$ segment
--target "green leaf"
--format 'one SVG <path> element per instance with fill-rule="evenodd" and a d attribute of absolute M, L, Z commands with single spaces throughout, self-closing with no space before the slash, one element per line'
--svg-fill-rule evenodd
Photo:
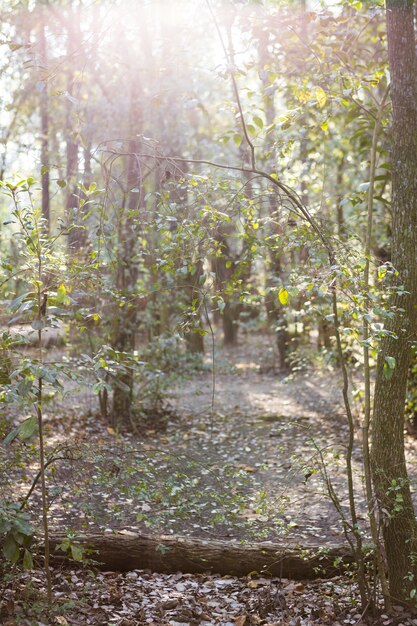
<path fill-rule="evenodd" d="M 64 284 L 60 284 L 57 290 L 57 302 L 60 303 L 64 301 L 66 296 L 67 291 Z"/>
<path fill-rule="evenodd" d="M 387 266 L 385 265 L 381 265 L 383 266 L 378 267 L 378 279 L 381 280 L 386 276 L 387 272 Z"/>
<path fill-rule="evenodd" d="M 65 180 L 61 179 L 59 179 L 58 178 L 57 183 L 60 188 L 65 188 L 67 184 Z"/>
<path fill-rule="evenodd" d="M 235 134 L 233 138 L 233 140 L 236 146 L 239 147 L 241 144 L 243 139 L 241 135 L 237 134 Z"/>
<path fill-rule="evenodd" d="M 76 561 L 81 561 L 83 560 L 84 550 L 83 548 L 75 545 L 71 545 L 71 552 L 72 558 Z"/>
<path fill-rule="evenodd" d="M 287 304 L 289 299 L 289 295 L 288 291 L 284 288 L 281 288 L 278 293 L 278 298 L 280 302 L 282 305 L 286 305 Z"/>
<path fill-rule="evenodd" d="M 22 541 L 22 545 L 29 539 L 31 539 L 33 535 L 33 531 L 27 519 L 24 518 L 28 515 L 26 513 L 20 512 L 18 517 L 14 518 L 14 526 L 21 535 L 23 535 Z"/>
<path fill-rule="evenodd" d="M 70 541 L 67 537 L 63 542 L 59 544 L 55 547 L 55 551 L 60 550 L 66 553 L 69 548 L 70 544 Z"/>
<path fill-rule="evenodd" d="M 31 416 L 33 417 L 28 418 L 20 425 L 19 430 L 19 438 L 23 440 L 29 439 L 35 432 L 37 425 L 37 420 L 35 416 Z"/>
<path fill-rule="evenodd" d="M 258 116 L 254 116 L 253 119 L 254 123 L 261 129 L 262 129 L 264 125 L 263 120 Z"/>
<path fill-rule="evenodd" d="M 10 533 L 6 539 L 3 546 L 3 554 L 6 559 L 12 563 L 16 563 L 19 558 L 20 552 L 19 546 L 12 535 Z"/>
<path fill-rule="evenodd" d="M 3 519 L 0 518 L 0 534 L 5 534 L 10 531 L 11 527 L 11 523 L 9 520 Z"/>
<path fill-rule="evenodd" d="M 383 370 L 384 377 L 386 380 L 390 380 L 392 378 L 396 364 L 396 361 L 394 357 L 388 356 L 387 356 L 384 363 Z"/>
<path fill-rule="evenodd" d="M 25 570 L 29 570 L 33 569 L 33 560 L 32 555 L 29 551 L 25 549 L 24 553 L 23 562 L 23 566 Z"/>
<path fill-rule="evenodd" d="M 14 441 L 19 434 L 19 428 L 16 428 L 9 432 L 9 434 L 5 437 L 3 441 L 3 445 L 8 445 Z"/>

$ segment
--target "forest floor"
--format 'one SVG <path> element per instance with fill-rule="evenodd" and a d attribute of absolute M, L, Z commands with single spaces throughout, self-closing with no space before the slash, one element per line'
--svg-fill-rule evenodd
<path fill-rule="evenodd" d="M 169 391 L 170 417 L 166 423 L 147 421 L 138 435 L 117 432 L 97 416 L 96 399 L 88 392 L 77 392 L 49 404 L 45 415 L 46 437 L 61 458 L 50 478 L 52 482 L 50 515 L 52 530 L 72 529 L 129 530 L 242 540 L 280 539 L 290 546 L 323 546 L 344 543 L 341 519 L 328 495 L 329 480 L 337 493 L 343 513 L 349 515 L 344 457 L 348 433 L 338 372 L 322 364 L 320 369 L 310 366 L 290 375 L 277 371 L 273 338 L 263 334 L 247 335 L 241 345 L 230 349 L 216 348 L 214 378 L 209 354 L 202 369 L 177 379 Z M 72 568 L 53 570 L 54 594 L 57 599 L 55 614 L 47 617 L 41 607 L 43 580 L 41 572 L 22 575 L 4 591 L 0 622 L 3 626 L 59 624 L 186 626 L 220 624 L 224 626 L 350 624 L 390 624 L 417 625 L 417 620 L 398 606 L 396 616 L 380 616 L 370 623 L 361 619 L 356 586 L 348 577 L 304 582 L 253 577 L 239 579 L 229 576 L 177 574 L 167 575 L 136 571 L 121 574 Z M 355 446 L 353 457 L 355 486 L 360 520 L 367 532 L 360 448 Z M 411 438 L 406 442 L 412 480 L 417 476 L 416 442 Z M 23 473 L 11 473 L 5 483 L 5 491 L 28 485 Z M 35 492 L 32 507 L 35 512 L 38 498 Z M 360 407 L 354 404 L 355 414 L 359 415 Z"/>

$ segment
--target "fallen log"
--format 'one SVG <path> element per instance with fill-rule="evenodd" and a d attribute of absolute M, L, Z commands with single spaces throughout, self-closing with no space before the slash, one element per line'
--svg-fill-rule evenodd
<path fill-rule="evenodd" d="M 80 535 L 72 542 L 89 549 L 93 558 L 99 562 L 102 568 L 114 571 L 127 571 L 135 569 L 149 569 L 155 572 L 172 573 L 179 571 L 186 573 L 197 573 L 210 572 L 222 575 L 246 576 L 251 572 L 294 579 L 310 579 L 335 576 L 342 573 L 355 562 L 351 549 L 345 546 L 317 547 L 285 546 L 270 542 L 253 543 L 159 535 L 154 536 L 122 531 L 123 532 Z M 65 535 L 53 534 L 50 539 L 50 549 L 57 555 L 56 547 L 65 539 Z"/>

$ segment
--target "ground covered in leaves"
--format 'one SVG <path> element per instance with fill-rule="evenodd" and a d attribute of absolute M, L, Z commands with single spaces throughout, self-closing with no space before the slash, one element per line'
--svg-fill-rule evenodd
<path fill-rule="evenodd" d="M 4 593 L 0 613 L 0 623 L 4 626 L 189 626 L 302 626 L 331 625 L 335 626 L 369 624 L 389 626 L 416 626 L 417 619 L 406 613 L 402 607 L 396 607 L 396 615 L 390 617 L 381 612 L 365 621 L 358 607 L 357 588 L 346 578 L 311 581 L 307 583 L 296 582 L 285 579 L 220 577 L 207 574 L 193 575 L 180 573 L 165 575 L 136 570 L 125 573 L 103 572 L 75 569 L 54 569 L 53 574 L 54 607 L 48 614 L 45 610 L 45 590 L 42 573 L 37 571 L 23 575 Z"/>
<path fill-rule="evenodd" d="M 64 399 L 51 400 L 45 410 L 45 431 L 50 457 L 57 460 L 49 466 L 48 476 L 51 526 L 53 530 L 86 531 L 128 530 L 247 541 L 269 539 L 285 541 L 287 546 L 332 545 L 345 542 L 340 517 L 327 493 L 330 482 L 339 499 L 340 510 L 348 516 L 344 458 L 347 427 L 341 396 L 339 374 L 322 363 L 320 375 L 313 366 L 289 374 L 278 371 L 272 337 L 255 333 L 240 346 L 230 350 L 216 349 L 214 375 L 209 354 L 200 368 L 173 379 L 172 385 L 165 392 L 169 408 L 165 420 L 145 420 L 135 435 L 109 425 L 98 415 L 97 400 L 91 392 L 73 388 Z M 3 626 L 61 624 L 187 626 L 217 624 L 230 626 L 275 625 L 362 624 L 356 589 L 349 578 L 305 582 L 251 577 L 243 579 L 182 573 L 166 575 L 135 571 L 124 574 L 55 568 L 53 576 L 55 604 L 54 613 L 45 617 L 43 575 L 36 571 L 4 584 L 0 620 Z M 3 478 L 4 494 L 26 494 L 37 469 L 35 449 L 17 442 L 1 451 L 3 465 L 10 468 Z M 365 534 L 366 526 L 360 447 L 356 446 L 353 455 L 357 502 Z M 417 619 L 398 608 L 396 617 L 378 616 L 365 623 L 417 625 Z M 39 484 L 28 501 L 35 525 L 39 521 Z M 406 444 L 413 481 L 417 462 L 414 439 Z M 359 419 L 360 404 L 354 405 Z"/>

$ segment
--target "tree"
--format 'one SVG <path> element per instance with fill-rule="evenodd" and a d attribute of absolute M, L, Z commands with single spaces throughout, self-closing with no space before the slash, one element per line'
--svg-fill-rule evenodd
<path fill-rule="evenodd" d="M 41 59 L 45 76 L 40 95 L 41 138 L 41 173 L 42 195 L 42 214 L 45 219 L 46 226 L 49 230 L 50 212 L 50 181 L 49 168 L 50 164 L 49 155 L 49 118 L 47 84 L 47 50 L 46 27 L 45 12 L 44 7 L 41 7 L 41 16 L 39 26 L 39 43 Z"/>
<path fill-rule="evenodd" d="M 389 578 L 390 594 L 395 599 L 408 600 L 416 595 L 417 573 L 417 529 L 404 453 L 404 412 L 410 351 L 417 327 L 417 156 L 417 67 L 415 47 L 414 0 L 386 0 L 386 11 L 389 65 L 391 74 L 392 124 L 392 204 L 393 222 L 392 261 L 397 273 L 388 305 L 395 314 L 387 324 L 386 331 L 381 343 L 378 359 L 374 403 L 372 449 L 371 455 L 374 486 L 381 518 Z"/>

